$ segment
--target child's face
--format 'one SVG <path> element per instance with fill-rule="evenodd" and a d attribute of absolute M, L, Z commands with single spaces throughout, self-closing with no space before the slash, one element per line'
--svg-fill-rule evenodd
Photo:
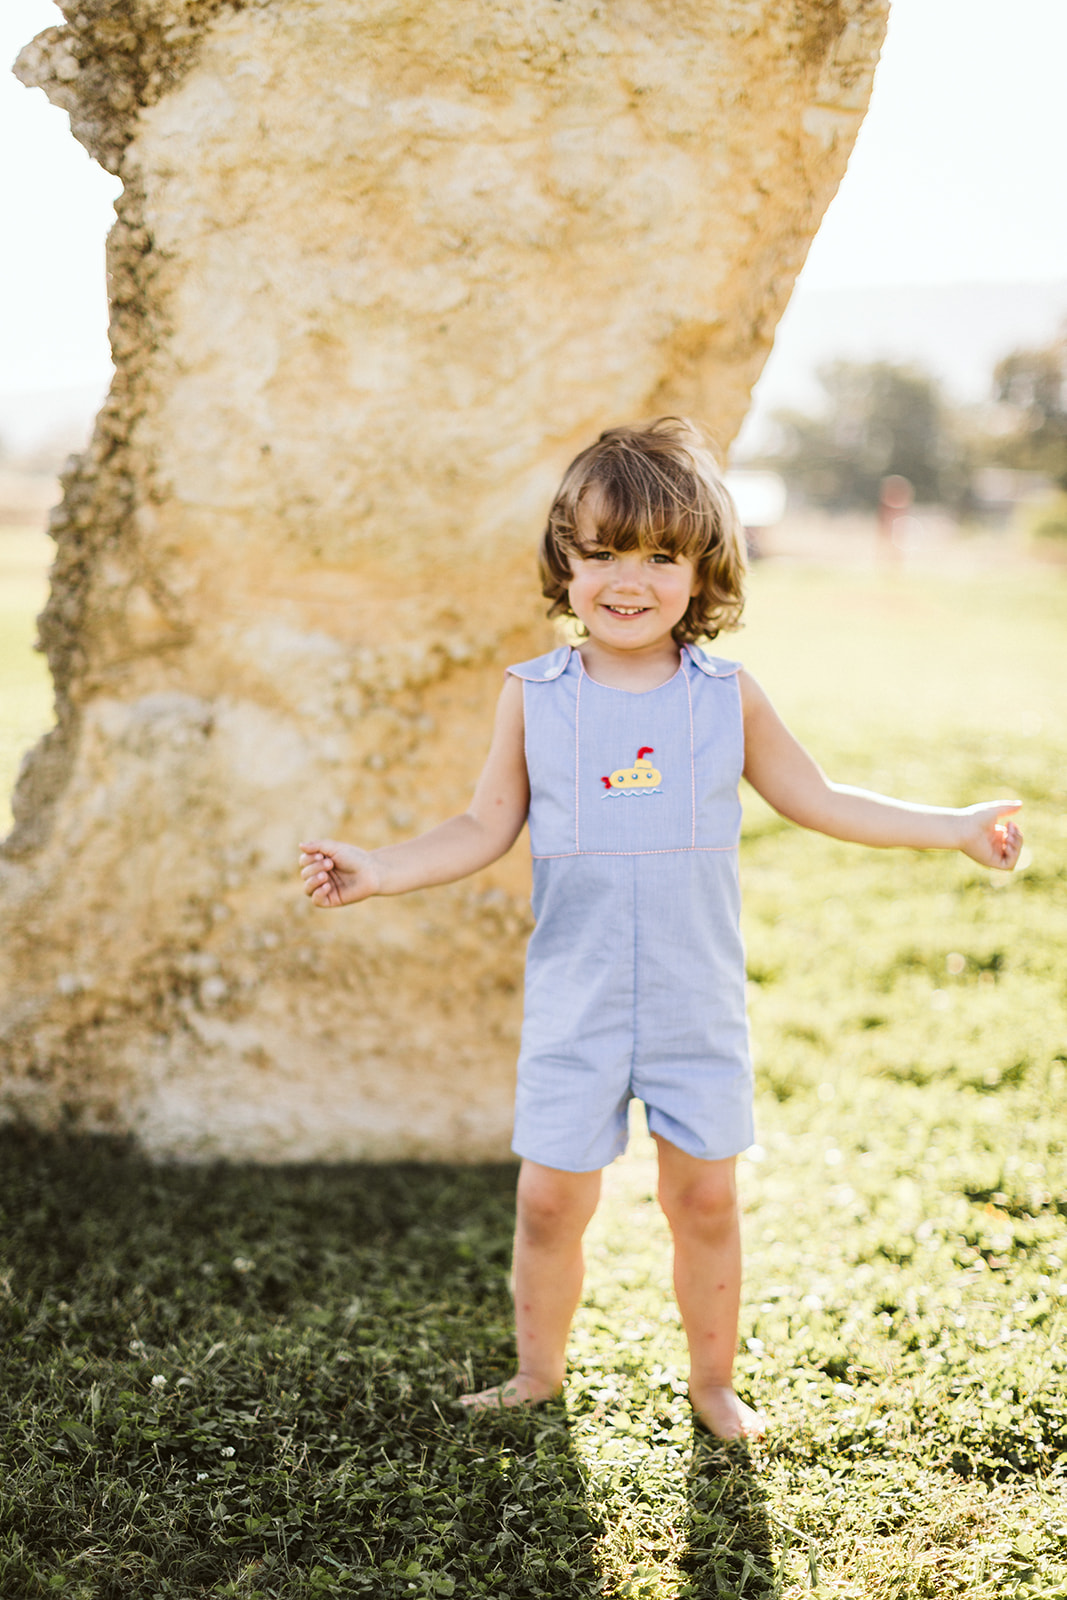
<path fill-rule="evenodd" d="M 578 509 L 576 520 L 584 554 L 573 552 L 570 557 L 572 580 L 568 588 L 569 605 L 592 639 L 610 649 L 629 651 L 651 648 L 669 638 L 674 627 L 681 621 L 699 584 L 695 564 L 688 557 L 648 548 L 620 552 L 597 544 L 595 506 L 584 502 Z"/>

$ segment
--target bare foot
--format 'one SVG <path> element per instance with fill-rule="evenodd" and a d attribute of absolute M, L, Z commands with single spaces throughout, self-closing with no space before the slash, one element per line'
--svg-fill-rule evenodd
<path fill-rule="evenodd" d="M 561 1390 L 519 1373 L 503 1383 L 476 1393 L 463 1394 L 458 1403 L 471 1412 L 496 1411 L 526 1405 L 532 1405 L 557 1396 Z"/>
<path fill-rule="evenodd" d="M 690 1390 L 690 1402 L 700 1422 L 715 1436 L 722 1439 L 759 1438 L 765 1433 L 767 1425 L 765 1415 L 755 1411 L 737 1397 L 730 1386 L 708 1386 L 697 1392 Z"/>

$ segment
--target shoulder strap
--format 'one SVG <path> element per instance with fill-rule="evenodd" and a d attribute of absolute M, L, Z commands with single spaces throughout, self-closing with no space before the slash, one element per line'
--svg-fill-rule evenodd
<path fill-rule="evenodd" d="M 549 653 L 522 663 L 511 665 L 506 668 L 507 673 L 528 682 L 548 682 L 560 677 L 566 669 L 572 652 L 571 646 L 563 646 Z"/>
<path fill-rule="evenodd" d="M 693 664 L 707 677 L 720 678 L 736 675 L 741 669 L 742 663 L 709 655 L 704 649 L 692 644 L 687 644 L 684 648 Z"/>

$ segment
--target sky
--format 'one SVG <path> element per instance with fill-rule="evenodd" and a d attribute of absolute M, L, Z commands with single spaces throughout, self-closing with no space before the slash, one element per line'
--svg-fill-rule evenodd
<path fill-rule="evenodd" d="M 1067 57 L 1067 2 L 1059 0 L 895 0 L 872 100 L 842 184 L 812 247 L 796 293 L 859 286 L 1067 280 L 1067 207 L 1065 203 L 1062 66 Z M 70 388 L 105 388 L 109 376 L 102 248 L 119 182 L 99 168 L 70 135 L 67 115 L 3 71 L 0 75 L 0 217 L 8 243 L 0 254 L 0 396 Z M 50 0 L 4 0 L 0 13 L 0 60 L 10 64 L 25 41 L 62 18 Z"/>
<path fill-rule="evenodd" d="M 1063 129 L 1063 74 L 1067 53 L 1067 4 L 1062 0 L 895 0 L 871 101 L 844 179 L 813 244 L 801 279 L 811 289 L 880 285 L 1016 282 L 1067 278 L 1067 210 L 1064 175 L 1067 146 Z"/>

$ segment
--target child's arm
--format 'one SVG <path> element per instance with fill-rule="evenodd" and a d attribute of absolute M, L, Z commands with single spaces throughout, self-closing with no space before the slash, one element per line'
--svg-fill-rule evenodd
<path fill-rule="evenodd" d="M 813 759 L 786 728 L 759 684 L 744 670 L 740 675 L 745 741 L 745 777 L 774 810 L 799 825 L 843 840 L 881 847 L 902 846 L 920 849 L 958 849 L 985 866 L 1011 871 L 1017 862 L 1023 840 L 1015 823 L 998 821 L 1020 809 L 1020 801 L 989 802 L 958 809 L 912 804 L 829 781 Z"/>
<path fill-rule="evenodd" d="M 305 892 L 318 907 L 337 907 L 377 895 L 393 895 L 462 878 L 497 860 L 511 848 L 524 824 L 529 806 L 528 778 L 525 764 L 522 685 L 517 679 L 508 676 L 500 697 L 490 750 L 468 810 L 412 840 L 371 851 L 332 840 L 314 839 L 302 843 L 300 860 Z"/>

